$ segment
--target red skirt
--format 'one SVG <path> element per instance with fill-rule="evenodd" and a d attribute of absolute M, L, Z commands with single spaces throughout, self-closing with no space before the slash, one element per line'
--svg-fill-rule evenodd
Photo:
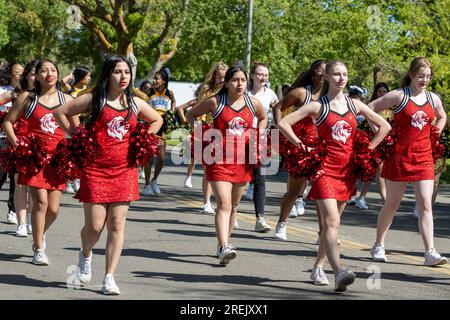
<path fill-rule="evenodd" d="M 64 190 L 66 186 L 66 182 L 64 178 L 56 174 L 55 169 L 48 163 L 43 169 L 33 176 L 27 176 L 19 175 L 18 184 L 22 185 L 26 185 L 42 189 L 51 190 L 60 190 L 60 191 Z"/>
<path fill-rule="evenodd" d="M 205 165 L 206 171 L 206 176 L 208 181 L 224 181 L 234 183 L 246 183 L 252 181 L 252 169 L 248 168 L 245 164 L 213 164 L 209 165 Z"/>
<path fill-rule="evenodd" d="M 350 200 L 352 196 L 356 194 L 356 179 L 336 179 L 325 175 L 315 181 L 311 182 L 312 187 L 306 199 L 312 200 L 331 199 L 335 199 L 339 201 L 346 201 Z"/>

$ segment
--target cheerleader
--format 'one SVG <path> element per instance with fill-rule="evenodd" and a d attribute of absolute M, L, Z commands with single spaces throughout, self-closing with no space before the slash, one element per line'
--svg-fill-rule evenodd
<path fill-rule="evenodd" d="M 214 95 L 222 88 L 226 71 L 228 70 L 228 66 L 222 62 L 215 63 L 205 77 L 204 81 L 198 88 L 195 94 L 196 98 L 176 108 L 182 122 L 187 122 L 185 114 L 185 110 L 194 107 L 208 98 Z M 216 213 L 213 205 L 210 201 L 212 194 L 212 189 L 210 184 L 205 175 L 205 168 L 203 167 L 204 174 L 202 180 L 203 202 L 201 209 L 203 213 L 212 214 Z M 184 186 L 188 188 L 192 188 L 191 177 L 196 163 L 192 160 L 188 167 L 187 175 L 185 179 Z M 211 113 L 200 117 L 201 122 L 212 123 Z"/>
<path fill-rule="evenodd" d="M 64 132 L 56 122 L 52 113 L 68 100 L 73 98 L 57 89 L 59 71 L 55 63 L 50 60 L 45 59 L 36 64 L 36 79 L 33 91 L 20 94 L 4 121 L 3 128 L 9 140 L 13 146 L 18 146 L 18 137 L 13 129 L 13 123 L 18 120 L 24 114 L 27 124 L 27 130 L 28 134 L 32 133 L 46 143 L 46 153 L 51 155 L 59 141 L 65 138 Z M 49 265 L 49 260 L 45 252 L 46 245 L 45 238 L 45 233 L 56 219 L 59 211 L 61 192 L 65 187 L 65 181 L 47 164 L 36 175 L 19 175 L 18 183 L 29 187 L 32 200 L 31 220 L 33 237 L 33 256 L 32 263 L 39 265 Z M 78 118 L 70 118 L 73 123 L 78 124 Z"/>
<path fill-rule="evenodd" d="M 326 64 L 325 76 L 326 82 L 322 91 L 326 94 L 317 101 L 313 101 L 282 119 L 279 124 L 280 131 L 297 147 L 302 143 L 292 130 L 292 125 L 312 115 L 315 119 L 319 137 L 325 139 L 327 146 L 327 154 L 324 166 L 325 173 L 319 179 L 312 181 L 312 186 L 307 198 L 317 201 L 323 221 L 323 228 L 320 241 L 318 255 L 310 277 L 316 285 L 327 285 L 328 281 L 323 270 L 323 266 L 327 258 L 330 263 L 335 275 L 335 291 L 345 291 L 347 286 L 354 282 L 356 275 L 348 269 L 343 269 L 340 262 L 339 249 L 337 241 L 340 218 L 347 202 L 356 191 L 356 179 L 352 165 L 353 145 L 357 128 L 356 115 L 362 115 L 379 128 L 368 148 L 372 149 L 378 145 L 390 129 L 390 125 L 379 115 L 374 112 L 359 100 L 354 100 L 345 95 L 344 90 L 348 80 L 346 65 L 338 60 Z"/>
<path fill-rule="evenodd" d="M 384 163 L 381 176 L 386 179 L 386 201 L 378 216 L 376 242 L 370 251 L 373 261 L 386 262 L 385 247 L 385 237 L 403 197 L 406 186 L 411 181 L 415 194 L 419 215 L 419 228 L 425 248 L 424 266 L 434 266 L 446 264 L 448 260 L 439 254 L 434 247 L 434 225 L 432 211 L 432 201 L 434 178 L 434 167 L 430 135 L 432 122 L 436 118 L 435 125 L 441 133 L 446 123 L 446 115 L 440 98 L 435 94 L 425 89 L 432 79 L 432 66 L 429 60 L 423 57 L 419 57 L 412 60 L 407 74 L 401 83 L 401 88 L 390 92 L 368 105 L 377 112 L 387 109 L 393 109 L 395 122 L 398 134 L 398 139 L 392 154 Z"/>
<path fill-rule="evenodd" d="M 66 93 L 70 94 L 71 96 L 75 98 L 88 88 L 88 86 L 91 80 L 91 74 L 90 70 L 86 67 L 81 65 L 78 65 L 73 72 L 66 76 L 62 78 L 62 84 Z M 80 184 L 79 179 L 75 179 L 71 182 L 67 182 L 64 192 L 73 194 L 78 191 Z M 70 85 L 69 80 L 72 80 Z"/>
<path fill-rule="evenodd" d="M 138 116 L 151 124 L 150 132 L 156 132 L 162 126 L 162 119 L 156 111 L 148 107 L 147 103 L 141 99 L 132 96 L 132 69 L 127 59 L 122 56 L 112 56 L 105 61 L 96 86 L 92 94 L 85 94 L 66 104 L 57 111 L 56 117 L 66 133 L 70 134 L 76 128 L 68 122 L 68 118 L 84 112 L 90 112 L 87 125 L 95 128 L 99 147 L 94 161 L 81 170 L 80 182 L 81 186 L 75 197 L 84 203 L 85 224 L 81 231 L 81 238 L 82 248 L 79 253 L 79 280 L 84 283 L 91 280 L 92 249 L 99 239 L 104 226 L 108 228 L 108 234 L 105 252 L 106 264 L 106 270 L 102 285 L 102 293 L 109 295 L 121 294 L 115 282 L 114 277 L 123 246 L 126 216 L 131 202 L 139 198 L 137 169 L 129 164 L 127 158 L 129 145 L 130 133 L 136 126 Z"/>
<path fill-rule="evenodd" d="M 302 72 L 282 100 L 276 104 L 273 111 L 276 125 L 281 121 L 282 112 L 293 106 L 297 110 L 304 105 L 319 99 L 324 81 L 324 76 L 326 64 L 324 60 L 317 60 L 312 63 L 307 71 Z M 304 214 L 304 204 L 302 196 L 307 186 L 307 180 L 303 178 L 296 178 L 289 174 L 287 182 L 287 190 L 282 199 L 279 219 L 275 231 L 275 238 L 279 240 L 287 240 L 286 227 L 286 221 L 288 217 L 296 217 Z M 315 137 L 317 136 L 317 130 L 312 117 L 307 117 L 301 121 L 308 135 Z M 317 212 L 319 223 L 319 237 L 322 226 L 321 215 Z"/>
<path fill-rule="evenodd" d="M 226 146 L 234 149 L 216 150 L 216 155 L 222 153 L 221 161 L 216 162 L 206 158 L 206 175 L 212 186 L 217 202 L 217 208 L 215 218 L 215 225 L 218 242 L 219 260 L 220 264 L 225 265 L 235 258 L 237 254 L 235 249 L 230 244 L 230 237 L 236 218 L 237 208 L 247 182 L 252 181 L 252 169 L 237 160 L 242 153 L 242 147 L 238 150 L 238 146 L 245 141 L 246 137 L 251 131 L 254 117 L 258 119 L 258 128 L 265 129 L 267 122 L 267 116 L 260 102 L 256 99 L 250 97 L 246 94 L 247 82 L 247 76 L 244 70 L 237 65 L 228 69 L 225 75 L 224 85 L 217 95 L 207 99 L 199 105 L 187 112 L 187 119 L 193 128 L 195 119 L 200 116 L 211 112 L 214 120 L 214 128 L 220 131 L 223 138 L 221 148 Z"/>
<path fill-rule="evenodd" d="M 176 100 L 172 91 L 168 89 L 169 81 L 169 74 L 167 68 L 163 68 L 156 72 L 153 79 L 153 85 L 150 91 L 148 103 L 149 104 L 162 115 L 169 111 L 174 112 L 176 104 Z M 143 195 L 151 195 L 161 193 L 157 180 L 161 172 L 163 167 L 166 149 L 166 144 L 165 139 L 166 135 L 165 131 L 166 129 L 164 124 L 157 134 L 157 135 L 162 136 L 163 139 L 160 145 L 153 177 L 150 181 L 152 163 L 153 159 L 149 160 L 144 169 L 145 173 L 145 185 L 143 191 Z"/>
<path fill-rule="evenodd" d="M 17 225 L 16 236 L 21 237 L 26 237 L 32 233 L 31 218 L 31 198 L 29 194 L 27 186 L 18 184 L 18 179 L 19 175 L 16 173 L 10 182 L 14 182 L 14 188 L 9 197 L 8 206 L 12 206 L 15 207 L 18 222 Z M 26 65 L 20 81 L 20 88 L 18 87 L 14 90 L 8 91 L 0 95 L 0 104 L 14 102 L 20 92 L 31 91 L 34 87 L 36 74 L 35 73 L 35 68 L 39 60 L 32 60 Z M 17 126 L 15 129 L 15 133 L 17 137 L 25 136 L 27 132 L 27 122 L 24 117 L 24 115 L 22 115 L 17 122 Z"/>

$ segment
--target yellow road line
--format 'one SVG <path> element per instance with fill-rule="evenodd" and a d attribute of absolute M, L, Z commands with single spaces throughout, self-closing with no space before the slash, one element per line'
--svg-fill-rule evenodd
<path fill-rule="evenodd" d="M 287 225 L 287 233 L 294 235 L 303 237 L 312 240 L 317 240 L 317 232 L 294 226 Z M 387 253 L 388 260 L 395 260 L 401 262 L 414 262 L 419 264 L 417 265 L 422 265 L 424 259 L 411 255 L 400 253 Z M 372 246 L 350 240 L 340 239 L 341 247 L 353 250 L 369 250 Z M 164 197 L 170 198 L 179 203 L 201 208 L 202 202 L 197 200 L 185 200 L 175 196 L 168 195 L 164 195 Z M 424 267 L 424 268 L 434 272 L 442 273 L 450 276 L 450 265 L 447 264 L 439 267 Z M 237 213 L 237 218 L 251 224 L 255 223 L 255 217 L 239 213 Z M 273 230 L 276 226 L 276 222 L 266 219 L 266 223 L 270 225 Z"/>

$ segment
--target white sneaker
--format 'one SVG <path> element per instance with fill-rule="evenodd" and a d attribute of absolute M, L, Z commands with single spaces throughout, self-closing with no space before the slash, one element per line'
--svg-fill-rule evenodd
<path fill-rule="evenodd" d="M 78 191 L 80 187 L 80 180 L 78 179 L 74 179 L 72 183 L 72 185 L 74 192 L 78 192 Z"/>
<path fill-rule="evenodd" d="M 261 232 L 263 233 L 268 232 L 272 229 L 271 228 L 265 221 L 263 217 L 258 217 L 256 222 L 255 225 L 255 232 Z"/>
<path fill-rule="evenodd" d="M 73 188 L 71 183 L 69 182 L 67 182 L 66 186 L 66 190 L 65 188 L 64 192 L 70 194 L 74 194 L 75 192 Z"/>
<path fill-rule="evenodd" d="M 92 253 L 90 257 L 86 258 L 84 255 L 82 250 L 79 251 L 78 270 L 78 278 L 82 283 L 86 283 L 90 281 L 92 276 L 91 271 L 91 269 Z"/>
<path fill-rule="evenodd" d="M 219 263 L 223 265 L 227 265 L 230 261 L 236 258 L 237 254 L 237 252 L 233 249 L 231 249 L 229 245 L 225 245 L 225 246 L 220 248 L 219 261 Z"/>
<path fill-rule="evenodd" d="M 361 209 L 363 209 L 367 210 L 368 209 L 368 205 L 367 207 L 365 199 L 364 197 L 360 197 L 356 200 L 355 205 L 355 206 Z"/>
<path fill-rule="evenodd" d="M 27 213 L 26 216 L 27 234 L 32 234 L 31 216 L 31 213 Z"/>
<path fill-rule="evenodd" d="M 216 257 L 218 257 L 219 259 L 221 248 L 219 244 L 217 244 Z M 232 250 L 236 250 L 236 248 L 230 243 L 228 243 L 228 247 Z"/>
<path fill-rule="evenodd" d="M 13 211 L 9 211 L 7 214 L 7 223 L 10 224 L 18 224 L 16 213 Z"/>
<path fill-rule="evenodd" d="M 379 262 L 387 262 L 387 259 L 385 253 L 385 248 L 383 244 L 374 244 L 374 246 L 370 249 L 370 253 L 372 257 L 373 260 Z"/>
<path fill-rule="evenodd" d="M 154 195 L 154 193 L 150 185 L 145 185 L 143 189 L 143 195 L 148 196 Z"/>
<path fill-rule="evenodd" d="M 298 216 L 297 209 L 295 205 L 295 202 L 294 205 L 293 205 L 291 210 L 289 214 L 289 218 L 294 218 Z"/>
<path fill-rule="evenodd" d="M 276 226 L 275 233 L 275 239 L 282 240 L 286 241 L 287 240 L 286 227 L 286 223 L 284 222 L 278 222 Z"/>
<path fill-rule="evenodd" d="M 425 258 L 424 265 L 427 266 L 433 266 L 444 265 L 448 262 L 446 258 L 441 256 L 433 247 L 432 249 L 431 249 L 425 253 Z"/>
<path fill-rule="evenodd" d="M 310 279 L 313 281 L 314 285 L 322 286 L 329 285 L 329 282 L 327 278 L 325 273 L 321 267 L 314 267 L 310 275 Z"/>
<path fill-rule="evenodd" d="M 191 180 L 191 176 L 187 176 L 185 179 L 184 183 L 184 187 L 187 188 L 193 188 Z"/>
<path fill-rule="evenodd" d="M 353 272 L 348 269 L 345 269 L 335 275 L 335 286 L 334 291 L 339 292 L 343 292 L 347 290 L 347 286 L 351 284 L 355 281 L 356 276 Z"/>
<path fill-rule="evenodd" d="M 238 220 L 236 219 L 234 223 L 233 229 L 234 228 L 239 228 Z"/>
<path fill-rule="evenodd" d="M 34 252 L 34 253 L 32 261 L 32 264 L 39 265 L 45 265 L 45 266 L 49 265 L 49 260 L 46 254 L 45 253 L 44 249 L 39 249 Z"/>
<path fill-rule="evenodd" d="M 103 294 L 108 295 L 119 295 L 120 293 L 120 291 L 118 287 L 115 282 L 114 278 L 112 274 L 106 274 L 104 278 L 102 284 L 102 290 Z"/>
<path fill-rule="evenodd" d="M 305 211 L 303 198 L 299 198 L 295 201 L 294 206 L 296 209 L 297 215 L 304 215 Z"/>
<path fill-rule="evenodd" d="M 24 224 L 19 224 L 16 231 L 16 236 L 21 237 L 27 237 L 28 233 L 27 235 L 27 227 L 26 223 L 22 223 Z"/>
<path fill-rule="evenodd" d="M 215 213 L 215 209 L 213 205 L 209 202 L 201 206 L 202 209 L 202 212 L 208 214 L 213 214 Z"/>
<path fill-rule="evenodd" d="M 254 187 L 253 184 L 249 184 L 249 186 L 244 197 L 245 197 L 245 199 L 250 201 L 253 200 Z"/>
<path fill-rule="evenodd" d="M 152 190 L 154 194 L 160 194 L 161 192 L 159 186 L 157 182 L 157 180 L 152 180 L 150 185 Z"/>
<path fill-rule="evenodd" d="M 419 218 L 419 215 L 418 208 L 416 205 L 413 212 L 413 217 L 417 219 Z"/>
<path fill-rule="evenodd" d="M 355 205 L 356 201 L 356 198 L 355 197 L 351 198 L 348 202 L 347 200 L 347 204 L 351 205 Z"/>

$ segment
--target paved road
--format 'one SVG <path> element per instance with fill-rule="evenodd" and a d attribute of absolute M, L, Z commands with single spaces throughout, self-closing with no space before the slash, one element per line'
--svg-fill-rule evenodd
<path fill-rule="evenodd" d="M 262 234 L 253 231 L 255 221 L 252 202 L 242 200 L 239 210 L 239 227 L 232 236 L 232 242 L 238 249 L 238 258 L 225 268 L 219 265 L 215 257 L 216 243 L 213 216 L 202 214 L 199 209 L 200 205 L 201 172 L 198 167 L 193 178 L 194 189 L 182 188 L 186 167 L 167 164 L 160 179 L 162 195 L 144 198 L 132 204 L 127 221 L 125 244 L 116 279 L 123 294 L 118 297 L 106 297 L 100 294 L 100 285 L 104 270 L 104 255 L 105 233 L 94 250 L 92 282 L 80 290 L 68 288 L 67 283 L 72 284 L 70 273 L 76 263 L 80 245 L 79 232 L 83 222 L 82 206 L 68 194 L 63 195 L 60 216 L 47 234 L 47 253 L 52 261 L 49 267 L 32 266 L 31 238 L 14 237 L 15 227 L 5 223 L 7 190 L 0 191 L 1 206 L 0 231 L 0 299 L 142 299 L 243 300 L 271 299 L 278 300 L 303 299 L 448 299 L 450 295 L 450 265 L 437 268 L 423 267 L 423 248 L 416 221 L 410 213 L 413 208 L 414 198 L 410 187 L 391 229 L 386 242 L 389 263 L 373 263 L 369 258 L 368 250 L 374 240 L 377 215 L 382 204 L 373 188 L 368 196 L 369 210 L 360 210 L 352 206 L 344 212 L 340 234 L 342 263 L 357 273 L 357 280 L 346 294 L 333 294 L 332 286 L 318 287 L 311 284 L 309 274 L 315 258 L 317 224 L 313 202 L 306 202 L 306 215 L 288 220 L 288 242 L 274 241 L 273 232 Z M 450 256 L 450 187 L 444 187 L 439 194 L 435 208 L 435 246 L 443 255 Z M 280 199 L 285 189 L 286 173 L 281 172 L 277 175 L 267 177 L 267 208 L 266 219 L 273 228 L 278 216 Z M 326 265 L 326 271 L 331 284 L 334 280 L 330 267 Z M 380 272 L 381 281 L 372 281 L 374 270 Z"/>

